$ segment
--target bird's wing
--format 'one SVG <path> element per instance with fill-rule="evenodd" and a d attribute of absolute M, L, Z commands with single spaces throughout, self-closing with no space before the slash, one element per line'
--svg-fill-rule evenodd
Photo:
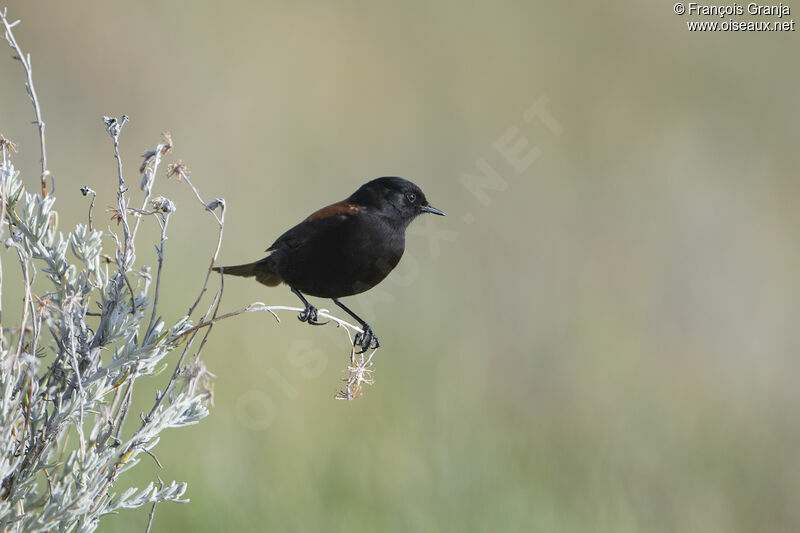
<path fill-rule="evenodd" d="M 360 211 L 362 207 L 344 200 L 320 209 L 311 214 L 303 221 L 281 235 L 266 251 L 272 251 L 282 246 L 287 246 L 291 248 L 296 248 L 306 243 L 312 235 L 318 236 L 320 232 L 324 232 L 339 225 Z"/>

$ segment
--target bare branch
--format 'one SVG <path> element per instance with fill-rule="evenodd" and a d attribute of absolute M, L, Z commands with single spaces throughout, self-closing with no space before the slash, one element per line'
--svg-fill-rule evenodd
<path fill-rule="evenodd" d="M 153 501 L 151 509 L 149 513 L 148 521 L 145 533 L 150 533 L 155 514 L 155 510 L 158 503 L 157 501 Z M 157 463 L 160 468 L 162 467 L 155 455 L 150 454 Z M 159 484 L 159 489 L 163 488 L 163 482 L 160 477 L 158 478 Z"/>
<path fill-rule="evenodd" d="M 169 165 L 167 171 L 167 176 L 177 175 L 179 179 L 185 181 L 192 191 L 197 199 L 204 209 L 212 214 L 217 222 L 218 226 L 218 235 L 215 249 L 212 254 L 202 287 L 195 302 L 191 305 L 186 316 L 191 316 L 207 290 L 207 286 L 212 272 L 220 251 L 223 237 L 225 213 L 226 205 L 224 199 L 218 198 L 208 204 L 204 201 L 198 191 L 189 178 L 190 171 L 180 160 L 178 163 Z M 218 217 L 215 211 L 218 207 L 221 211 Z"/>
<path fill-rule="evenodd" d="M 50 173 L 47 167 L 46 145 L 45 138 L 45 124 L 43 120 L 40 106 L 33 81 L 30 54 L 25 55 L 17 42 L 11 29 L 20 21 L 9 23 L 4 9 L 0 14 L 0 18 L 5 28 L 5 38 L 9 45 L 15 52 L 15 59 L 19 60 L 25 71 L 27 80 L 25 85 L 29 97 L 34 108 L 39 133 L 41 152 L 41 189 L 43 198 L 47 196 L 46 181 Z"/>
<path fill-rule="evenodd" d="M 170 214 L 174 209 L 173 205 L 168 211 L 160 215 L 161 229 L 161 238 L 160 245 L 156 247 L 158 266 L 157 268 L 156 283 L 154 294 L 154 300 L 149 323 L 142 341 L 143 345 L 147 341 L 152 331 L 155 322 L 160 292 L 161 277 L 164 258 L 164 247 L 167 239 L 166 232 Z"/>
<path fill-rule="evenodd" d="M 23 274 L 24 288 L 25 289 L 23 303 L 23 308 L 18 342 L 16 351 L 15 358 L 19 359 L 23 347 L 24 337 L 28 319 L 28 312 L 31 300 L 31 278 L 29 272 L 29 267 L 28 254 L 12 237 L 6 240 L 6 247 L 13 247 L 17 252 Z"/>

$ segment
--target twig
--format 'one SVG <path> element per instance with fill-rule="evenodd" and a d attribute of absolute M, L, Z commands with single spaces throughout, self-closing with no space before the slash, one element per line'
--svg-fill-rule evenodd
<path fill-rule="evenodd" d="M 24 54 L 17 42 L 13 34 L 12 29 L 19 21 L 9 23 L 6 17 L 5 8 L 0 14 L 0 18 L 5 28 L 5 38 L 10 46 L 16 53 L 15 59 L 19 60 L 25 70 L 27 79 L 25 86 L 29 97 L 33 105 L 36 117 L 36 122 L 39 132 L 41 151 L 41 186 L 43 198 L 47 196 L 46 180 L 50 173 L 47 167 L 46 145 L 45 138 L 45 124 L 42 118 L 40 106 L 33 82 L 31 61 L 30 54 Z"/>
<path fill-rule="evenodd" d="M 170 212 L 165 212 L 159 219 L 161 226 L 161 238 L 160 245 L 156 247 L 158 267 L 157 268 L 156 283 L 154 295 L 154 300 L 150 320 L 142 340 L 142 345 L 144 345 L 149 337 L 155 322 L 160 290 L 161 276 L 164 257 L 164 248 L 167 238 L 166 233 Z"/>
<path fill-rule="evenodd" d="M 189 171 L 182 162 L 168 166 L 168 175 L 177 174 L 184 180 L 193 192 L 202 206 L 213 215 L 218 225 L 218 236 L 216 246 L 211 258 L 209 266 L 200 292 L 196 300 L 190 307 L 186 316 L 191 316 L 202 298 L 207 289 L 207 287 L 214 264 L 216 263 L 221 246 L 223 236 L 226 205 L 224 199 L 218 198 L 207 204 L 204 201 L 196 188 L 188 177 Z M 214 211 L 218 206 L 220 209 L 220 217 Z"/>
<path fill-rule="evenodd" d="M 2 323 L 2 294 L 3 274 L 2 263 L 0 260 L 0 350 L 3 350 L 5 347 L 5 340 L 3 328 Z M 0 216 L 0 221 L 4 219 Z"/>
<path fill-rule="evenodd" d="M 28 311 L 31 300 L 31 284 L 28 265 L 28 260 L 27 253 L 19 244 L 14 241 L 13 237 L 6 240 L 6 244 L 16 249 L 22 269 L 25 287 L 25 291 L 23 303 L 23 311 L 21 320 L 20 331 L 15 357 L 17 360 L 21 353 L 23 344 L 25 331 L 28 318 Z"/>
<path fill-rule="evenodd" d="M 131 379 L 129 382 L 124 394 L 115 418 L 115 423 L 116 429 L 115 434 L 115 438 L 119 439 L 122 430 L 126 419 L 127 418 L 132 397 L 132 390 L 135 379 Z"/>
<path fill-rule="evenodd" d="M 148 152 L 144 155 L 145 159 L 141 169 L 143 174 L 142 187 L 145 191 L 144 197 L 141 210 L 144 211 L 149 202 L 158 167 L 162 156 L 171 150 L 172 144 L 170 135 L 166 133 L 164 135 L 165 142 L 158 144 L 155 150 Z M 131 236 L 131 245 L 134 246 L 137 233 L 141 222 L 141 218 L 137 218 Z"/>
<path fill-rule="evenodd" d="M 103 117 L 104 123 L 109 134 L 112 138 L 114 146 L 114 154 L 117 162 L 118 180 L 118 188 L 117 192 L 118 206 L 122 224 L 124 237 L 123 244 L 123 255 L 120 268 L 124 271 L 127 264 L 131 234 L 127 219 L 127 203 L 125 195 L 127 191 L 123 174 L 122 162 L 119 150 L 119 139 L 122 129 L 129 120 L 128 115 L 122 115 L 119 120 L 114 117 Z"/>
<path fill-rule="evenodd" d="M 162 464 L 157 457 L 152 451 L 145 448 L 145 449 L 142 450 L 149 455 L 155 462 L 160 469 L 164 469 Z"/>
<path fill-rule="evenodd" d="M 150 533 L 154 517 L 156 507 L 158 502 L 154 500 L 149 514 L 148 522 L 145 533 Z M 163 482 L 159 476 L 159 490 L 163 489 Z M 155 462 L 158 462 L 157 458 Z M 159 466 L 161 466 L 160 464 L 159 462 Z M 155 456 L 154 457 L 155 460 Z"/>
<path fill-rule="evenodd" d="M 72 311 L 71 306 L 64 310 L 65 320 L 68 325 L 69 334 L 71 362 L 73 366 L 79 397 L 79 423 L 75 426 L 79 437 L 79 445 L 81 460 L 85 460 L 86 446 L 84 432 L 84 404 L 83 400 L 85 396 L 82 377 L 80 369 L 80 364 L 77 358 L 77 347 L 72 316 Z"/>
<path fill-rule="evenodd" d="M 127 218 L 127 201 L 125 195 L 128 189 L 125 185 L 122 163 L 119 148 L 119 139 L 122 129 L 129 120 L 128 116 L 123 114 L 119 119 L 112 117 L 104 116 L 103 120 L 106 127 L 107 131 L 113 140 L 115 157 L 117 161 L 118 173 L 118 189 L 117 193 L 119 214 L 123 229 L 123 243 L 122 256 L 120 257 L 119 245 L 117 251 L 118 270 L 119 274 L 124 280 L 131 294 L 131 314 L 135 314 L 136 307 L 135 294 L 126 274 L 129 260 L 133 252 L 133 248 L 130 229 Z M 119 288 L 117 290 L 117 300 L 120 294 Z"/>
<path fill-rule="evenodd" d="M 208 321 L 202 322 L 178 334 L 169 341 L 172 343 L 177 343 L 187 336 L 202 328 L 209 327 L 223 320 L 246 313 L 259 312 L 268 312 L 273 315 L 276 320 L 280 323 L 280 319 L 275 311 L 288 311 L 302 313 L 304 308 L 284 306 L 268 306 L 260 302 L 255 302 L 243 308 L 221 315 Z M 324 309 L 319 309 L 318 316 L 332 321 L 346 330 L 360 333 L 364 333 L 361 328 L 331 315 Z"/>
<path fill-rule="evenodd" d="M 150 533 L 155 513 L 155 510 L 158 502 L 157 501 L 153 501 L 152 506 L 150 511 L 147 525 L 145 533 Z"/>
<path fill-rule="evenodd" d="M 166 398 L 178 377 L 181 373 L 182 366 L 186 356 L 189 351 L 194 336 L 192 336 L 177 361 L 172 374 L 163 392 L 159 393 L 154 404 L 148 413 L 144 418 L 142 424 L 133 437 L 131 441 L 135 442 L 137 436 L 141 433 L 157 411 L 164 398 Z M 211 320 L 206 323 L 209 328 L 212 326 L 215 320 L 221 298 L 221 290 L 215 299 L 212 303 L 207 314 L 213 309 L 213 316 Z M 206 335 L 201 344 L 200 352 L 208 335 Z M 196 334 L 200 328 L 196 328 L 191 333 Z M 132 450 L 133 444 L 129 450 Z"/>
<path fill-rule="evenodd" d="M 2 143 L 2 150 L 3 155 L 2 172 L 5 174 L 2 178 L 2 182 L 0 185 L 0 234 L 2 234 L 2 225 L 6 218 L 6 212 L 7 206 L 6 202 L 7 198 L 7 191 L 6 186 L 7 182 L 7 178 L 9 174 L 7 156 L 7 148 L 5 143 Z M 2 324 L 2 293 L 3 275 L 2 262 L 0 262 L 0 350 L 4 349 L 4 336 Z"/>
<path fill-rule="evenodd" d="M 93 223 L 92 214 L 96 198 L 96 192 L 87 186 L 85 184 L 80 190 L 83 196 L 92 195 L 92 199 L 89 207 L 88 214 L 88 228 L 91 232 Z"/>
<path fill-rule="evenodd" d="M 220 287 L 216 294 L 214 299 L 203 319 L 205 320 L 209 315 L 209 312 L 213 309 L 211 316 L 211 320 L 214 320 L 218 315 L 222 297 L 224 290 L 224 277 L 220 275 Z M 206 331 L 201 341 L 200 346 L 195 354 L 194 358 L 196 361 L 205 346 L 213 326 L 209 326 Z M 187 344 L 191 345 L 191 341 Z"/>

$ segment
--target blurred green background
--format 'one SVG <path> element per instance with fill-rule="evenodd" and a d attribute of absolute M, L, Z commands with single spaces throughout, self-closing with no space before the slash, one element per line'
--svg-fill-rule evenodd
<path fill-rule="evenodd" d="M 128 179 L 137 185 L 139 156 L 171 130 L 176 146 L 168 161 L 183 159 L 205 198 L 225 197 L 229 208 L 221 262 L 236 263 L 258 258 L 275 237 L 319 206 L 343 198 L 372 176 L 401 175 L 418 183 L 447 218 L 429 217 L 414 223 L 405 258 L 394 274 L 373 292 L 347 300 L 381 335 L 375 386 L 355 403 L 333 400 L 348 354 L 342 331 L 304 326 L 287 313 L 279 326 L 267 315 L 246 315 L 219 325 L 204 353 L 216 376 L 215 409 L 200 425 L 166 433 L 157 450 L 163 471 L 144 461 L 117 484 L 143 486 L 156 477 L 189 481 L 190 505 L 159 505 L 153 531 L 578 531 L 729 532 L 800 531 L 800 446 L 797 321 L 800 310 L 798 177 L 800 125 L 798 33 L 690 33 L 670 2 L 627 1 L 610 4 L 539 2 L 75 2 L 11 1 L 8 16 L 23 19 L 16 38 L 31 56 L 47 129 L 49 165 L 55 175 L 62 228 L 85 220 L 87 203 L 77 190 L 86 183 L 98 191 L 98 217 L 113 198 L 116 164 L 100 116 L 129 114 L 121 149 Z M 177 203 L 166 251 L 164 309 L 173 319 L 183 314 L 199 288 L 215 238 L 215 224 L 181 183 L 161 180 L 155 190 Z M 39 148 L 20 68 L 4 51 L 0 65 L 0 131 L 20 145 L 15 161 L 35 189 Z M 224 310 L 255 301 L 296 306 L 290 291 L 234 278 L 225 284 Z M 149 508 L 106 519 L 100 531 L 143 531 Z M 488 166 L 497 173 L 494 185 L 476 192 L 463 184 Z M 505 143 L 539 155 L 515 167 L 497 148 Z M 545 105 L 551 125 L 524 113 L 537 103 Z M 139 262 L 154 262 L 152 247 L 139 244 Z"/>

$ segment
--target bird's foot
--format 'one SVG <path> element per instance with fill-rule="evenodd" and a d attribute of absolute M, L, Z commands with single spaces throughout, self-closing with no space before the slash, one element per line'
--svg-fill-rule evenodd
<path fill-rule="evenodd" d="M 302 322 L 306 322 L 311 325 L 323 325 L 328 323 L 328 321 L 319 322 L 318 315 L 318 310 L 313 306 L 309 305 L 298 315 L 298 319 Z"/>
<path fill-rule="evenodd" d="M 370 349 L 376 349 L 380 347 L 380 342 L 370 326 L 365 324 L 363 328 L 363 333 L 357 333 L 354 339 L 354 347 L 358 346 L 362 349 L 356 353 L 360 354 L 364 353 Z"/>

